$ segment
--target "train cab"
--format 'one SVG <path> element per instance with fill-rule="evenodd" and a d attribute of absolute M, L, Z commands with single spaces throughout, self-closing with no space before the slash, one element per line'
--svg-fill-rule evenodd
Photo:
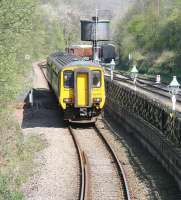
<path fill-rule="evenodd" d="M 54 54 L 48 57 L 47 68 L 47 74 L 48 80 L 54 91 L 58 99 L 59 105 L 63 109 L 64 113 L 64 119 L 70 121 L 95 120 L 102 110 L 104 106 L 105 102 L 104 74 L 104 72 L 101 66 L 92 62 L 88 61 L 83 61 L 69 54 Z"/>

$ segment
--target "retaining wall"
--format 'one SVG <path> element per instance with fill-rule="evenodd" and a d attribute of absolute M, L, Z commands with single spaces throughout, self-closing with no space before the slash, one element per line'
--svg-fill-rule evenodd
<path fill-rule="evenodd" d="M 134 135 L 149 151 L 152 155 L 156 157 L 175 179 L 178 183 L 181 189 L 181 123 L 181 119 L 178 113 L 172 113 L 170 109 L 163 105 L 150 99 L 147 97 L 130 89 L 123 86 L 117 82 L 112 82 L 106 78 L 106 109 L 126 130 Z"/>

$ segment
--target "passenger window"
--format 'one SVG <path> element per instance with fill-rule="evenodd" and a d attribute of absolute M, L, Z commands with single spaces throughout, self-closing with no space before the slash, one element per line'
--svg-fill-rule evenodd
<path fill-rule="evenodd" d="M 64 87 L 67 88 L 73 88 L 74 86 L 74 73 L 71 71 L 64 71 Z"/>
<path fill-rule="evenodd" d="M 101 72 L 99 71 L 92 71 L 92 81 L 93 87 L 100 87 L 101 85 Z"/>

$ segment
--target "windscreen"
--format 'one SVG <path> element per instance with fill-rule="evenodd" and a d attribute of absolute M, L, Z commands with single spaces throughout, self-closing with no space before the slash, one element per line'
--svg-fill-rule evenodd
<path fill-rule="evenodd" d="M 67 88 L 73 88 L 74 86 L 74 75 L 73 71 L 64 71 L 64 87 Z"/>

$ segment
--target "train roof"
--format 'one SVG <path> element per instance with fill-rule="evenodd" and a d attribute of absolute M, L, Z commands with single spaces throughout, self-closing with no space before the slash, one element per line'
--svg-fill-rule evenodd
<path fill-rule="evenodd" d="M 48 63 L 49 61 L 55 63 L 58 71 L 59 71 L 64 68 L 70 66 L 79 66 L 77 65 L 84 66 L 91 66 L 100 67 L 100 65 L 90 61 L 86 61 L 82 60 L 82 58 L 81 57 L 77 57 L 73 55 L 68 53 L 56 52 L 57 53 L 53 53 L 48 56 Z"/>
<path fill-rule="evenodd" d="M 81 59 L 71 54 L 60 52 L 56 52 L 54 53 L 53 53 L 48 56 L 48 60 L 52 61 L 53 62 L 57 63 L 61 66 L 63 67 L 64 66 L 74 61 L 77 61 Z"/>

